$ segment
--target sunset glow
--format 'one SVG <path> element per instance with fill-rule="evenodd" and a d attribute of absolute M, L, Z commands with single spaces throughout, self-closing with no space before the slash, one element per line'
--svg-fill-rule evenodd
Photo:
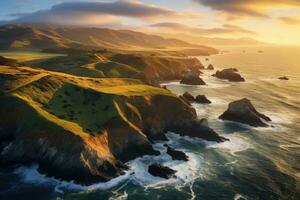
<path fill-rule="evenodd" d="M 5 0 L 0 2 L 1 20 L 1 24 L 14 23 L 42 23 L 62 25 L 77 25 L 99 27 L 104 27 L 116 29 L 127 29 L 140 31 L 174 37 L 191 42 L 197 42 L 199 37 L 205 37 L 230 38 L 234 39 L 241 38 L 251 38 L 265 43 L 299 45 L 300 43 L 300 2 L 297 0 L 279 0 L 275 1 L 267 0 L 191 0 L 183 1 L 179 0 L 169 1 L 165 0 L 161 1 L 155 0 L 135 0 L 103 1 L 99 0 L 89 1 L 84 0 L 75 2 L 67 0 L 63 1 L 52 1 L 48 0 L 42 1 L 33 0 L 21 1 L 13 1 Z"/>

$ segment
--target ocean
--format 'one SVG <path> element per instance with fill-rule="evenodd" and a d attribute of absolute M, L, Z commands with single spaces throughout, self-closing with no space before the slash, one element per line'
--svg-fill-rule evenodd
<path fill-rule="evenodd" d="M 203 94 L 213 102 L 208 105 L 193 104 L 199 118 L 208 118 L 209 126 L 221 135 L 231 140 L 223 143 L 206 142 L 200 139 L 179 136 L 173 133 L 167 133 L 169 141 L 156 143 L 153 147 L 162 153 L 158 156 L 145 156 L 129 162 L 131 170 L 124 175 L 105 183 L 101 183 L 88 186 L 77 185 L 72 182 L 66 182 L 47 177 L 37 172 L 37 165 L 27 166 L 19 166 L 13 169 L 0 169 L 0 199 L 102 199 L 152 200 L 156 199 L 167 200 L 203 199 L 208 200 L 263 200 L 276 199 L 296 200 L 300 199 L 300 47 L 274 46 L 270 47 L 221 47 L 221 54 L 205 57 L 197 57 L 204 65 L 213 64 L 216 69 L 220 69 L 232 67 L 237 68 L 247 81 L 243 83 L 231 83 L 211 76 L 215 71 L 204 70 L 202 77 L 208 86 L 198 86 L 180 85 L 178 81 L 163 83 L 169 89 L 179 95 L 187 91 L 194 95 Z M 219 120 L 218 116 L 224 112 L 230 102 L 243 98 L 248 98 L 258 110 L 272 119 L 268 128 L 256 128 L 237 123 Z M 168 180 L 152 177 L 147 171 L 147 166 L 154 162 L 158 162 L 177 170 L 176 177 Z M 183 151 L 190 157 L 188 162 L 173 161 L 166 153 L 164 143 Z M 291 79 L 287 81 L 279 80 L 278 76 L 286 76 Z"/>

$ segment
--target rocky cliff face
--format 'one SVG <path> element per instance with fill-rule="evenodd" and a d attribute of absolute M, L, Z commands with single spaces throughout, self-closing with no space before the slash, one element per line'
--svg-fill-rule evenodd
<path fill-rule="evenodd" d="M 0 104 L 0 120 L 0 136 L 1 150 L 0 163 L 4 165 L 20 163 L 38 163 L 40 171 L 53 176 L 67 180 L 74 180 L 79 183 L 88 184 L 100 181 L 106 181 L 123 173 L 127 168 L 124 162 L 142 155 L 159 153 L 152 149 L 151 141 L 157 138 L 162 138 L 167 131 L 173 131 L 182 135 L 197 137 L 220 142 L 226 140 L 207 127 L 202 125 L 197 119 L 195 110 L 182 100 L 175 96 L 167 90 L 146 85 L 138 81 L 129 79 L 96 79 L 73 76 L 60 73 L 21 67 L 17 68 L 7 67 L 1 67 L 0 72 L 1 89 Z"/>
<path fill-rule="evenodd" d="M 114 61 L 132 66 L 137 69 L 141 70 L 145 75 L 145 77 L 148 82 L 162 81 L 173 80 L 177 80 L 182 79 L 186 71 L 198 71 L 205 68 L 199 60 L 195 58 L 191 58 L 183 56 L 144 56 L 141 54 L 116 54 L 109 58 Z"/>

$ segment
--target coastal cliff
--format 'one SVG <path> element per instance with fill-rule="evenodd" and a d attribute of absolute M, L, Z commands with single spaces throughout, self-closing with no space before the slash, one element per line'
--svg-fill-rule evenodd
<path fill-rule="evenodd" d="M 159 154 L 152 147 L 153 140 L 164 138 L 164 134 L 168 131 L 172 131 L 182 135 L 201 138 L 213 141 L 221 142 L 226 140 L 208 127 L 204 126 L 198 121 L 195 110 L 182 100 L 167 90 L 143 84 L 142 82 L 134 79 L 100 78 L 79 77 L 58 72 L 54 72 L 26 67 L 13 67 L 1 66 L 0 71 L 1 92 L 0 97 L 0 118 L 0 140 L 1 154 L 0 161 L 1 165 L 39 163 L 39 171 L 49 175 L 66 180 L 74 180 L 79 183 L 86 184 L 102 181 L 107 181 L 124 173 L 127 167 L 124 163 L 129 160 L 147 154 Z"/>

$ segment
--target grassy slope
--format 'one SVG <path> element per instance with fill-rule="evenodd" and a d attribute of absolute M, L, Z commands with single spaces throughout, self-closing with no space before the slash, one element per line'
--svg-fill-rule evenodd
<path fill-rule="evenodd" d="M 19 62 L 32 61 L 30 60 L 46 59 L 52 58 L 54 57 L 65 56 L 64 54 L 46 53 L 34 51 L 0 51 L 0 56 L 2 56 L 13 59 L 17 60 Z"/>
<path fill-rule="evenodd" d="M 53 71 L 63 72 L 68 74 L 80 76 L 84 76 L 98 78 L 104 77 L 117 78 L 122 78 L 126 77 L 133 78 L 140 78 L 143 76 L 141 72 L 134 68 L 128 65 L 110 61 L 95 54 L 89 53 L 91 54 L 81 54 L 71 55 L 63 57 L 58 57 L 47 59 L 42 59 L 28 62 L 24 62 L 25 65 L 29 65 L 36 68 L 40 68 Z"/>
<path fill-rule="evenodd" d="M 52 72 L 24 67 L 15 68 L 0 66 L 0 80 L 3 84 L 1 90 L 6 92 L 1 97 L 1 102 L 6 102 L 8 98 L 13 99 L 13 102 L 17 102 L 32 113 L 37 113 L 28 115 L 24 123 L 24 127 L 29 129 L 33 127 L 33 123 L 47 123 L 47 126 L 52 126 L 58 128 L 62 128 L 80 136 L 84 137 L 101 133 L 107 125 L 117 123 L 121 118 L 118 106 L 119 97 L 126 96 L 140 96 L 163 95 L 174 96 L 168 91 L 163 89 L 145 85 L 138 81 L 133 79 L 108 79 L 79 77 L 57 72 Z M 5 107 L 6 103 L 1 105 Z"/>
<path fill-rule="evenodd" d="M 24 64 L 36 68 L 40 68 L 48 70 L 62 72 L 74 75 L 91 77 L 96 78 L 108 77 L 119 78 L 131 78 L 143 80 L 154 80 L 171 79 L 178 76 L 185 70 L 191 67 L 201 66 L 201 63 L 196 59 L 183 56 L 166 56 L 158 55 L 130 54 L 98 53 L 96 54 L 91 53 L 87 54 L 76 54 L 63 57 L 59 57 L 48 59 L 25 62 Z"/>

